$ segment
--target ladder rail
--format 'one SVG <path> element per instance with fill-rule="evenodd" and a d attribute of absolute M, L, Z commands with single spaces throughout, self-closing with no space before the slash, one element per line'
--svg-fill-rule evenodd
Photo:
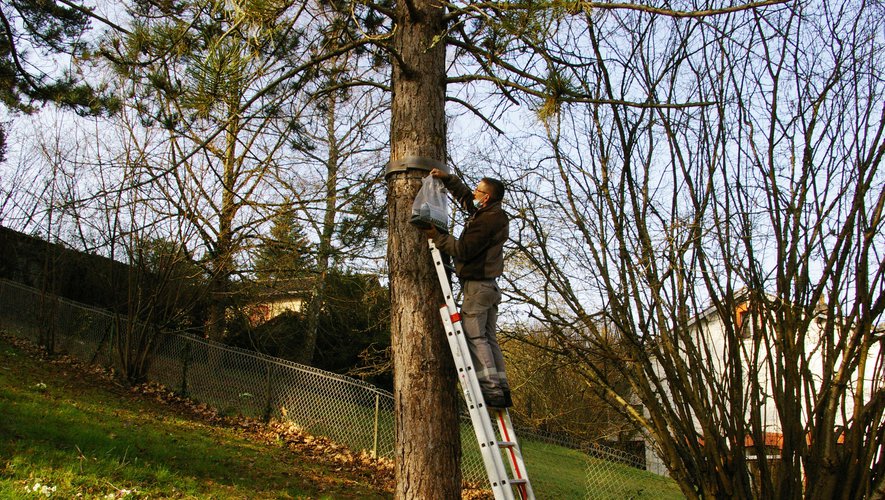
<path fill-rule="evenodd" d="M 513 498 L 513 486 L 518 489 L 521 499 L 531 500 L 535 498 L 513 427 L 507 409 L 494 409 L 486 406 L 472 360 L 441 253 L 432 240 L 428 240 L 439 282 L 444 295 L 445 305 L 440 307 L 440 313 L 458 372 L 459 379 L 489 479 L 496 500 L 508 500 Z M 510 468 L 514 477 L 512 481 L 508 476 L 502 458 L 502 444 L 507 443 L 504 453 L 508 456 Z M 492 422 L 492 418 L 497 418 L 497 425 L 503 439 L 499 442 Z"/>

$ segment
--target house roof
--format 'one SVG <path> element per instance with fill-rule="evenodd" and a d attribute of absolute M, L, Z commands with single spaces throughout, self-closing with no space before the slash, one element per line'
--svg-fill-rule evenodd
<path fill-rule="evenodd" d="M 782 433 L 766 432 L 763 436 L 763 446 L 767 447 L 771 447 L 779 449 L 783 449 L 784 437 Z M 745 447 L 750 447 L 754 446 L 753 436 L 749 435 L 745 437 Z M 839 444 L 844 444 L 845 438 L 844 433 L 839 433 L 836 442 Z M 812 441 L 812 437 L 809 432 L 806 436 L 806 444 L 811 445 Z"/>
<path fill-rule="evenodd" d="M 782 433 L 772 432 L 764 432 L 762 446 L 771 448 L 782 449 L 784 444 L 784 437 Z M 746 435 L 744 441 L 744 447 L 748 448 L 755 446 L 755 441 L 753 435 Z M 845 438 L 844 433 L 839 433 L 837 440 L 837 444 L 844 444 Z M 809 432 L 806 436 L 806 444 L 811 445 L 812 441 L 812 437 Z M 698 441 L 702 447 L 704 444 L 704 438 L 699 436 Z"/>
<path fill-rule="evenodd" d="M 315 281 L 313 277 L 302 277 L 298 278 L 281 280 L 275 280 L 271 282 L 251 282 L 243 286 L 241 292 L 248 294 L 254 301 L 268 302 L 269 301 L 288 300 L 300 298 L 309 298 Z"/>

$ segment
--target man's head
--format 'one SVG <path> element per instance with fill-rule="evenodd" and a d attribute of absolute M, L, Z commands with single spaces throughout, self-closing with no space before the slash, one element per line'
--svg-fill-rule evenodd
<path fill-rule="evenodd" d="M 486 177 L 484 177 L 479 183 L 474 191 L 474 199 L 480 207 L 502 200 L 505 193 L 505 186 L 500 180 Z"/>

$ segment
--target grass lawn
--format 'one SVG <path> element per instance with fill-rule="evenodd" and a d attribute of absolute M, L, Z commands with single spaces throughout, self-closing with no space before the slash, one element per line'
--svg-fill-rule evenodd
<path fill-rule="evenodd" d="M 376 485 L 371 476 L 313 456 L 300 455 L 280 445 L 270 445 L 236 429 L 214 426 L 68 366 L 36 359 L 0 338 L 0 498 L 75 498 L 345 498 L 361 499 L 390 498 L 392 494 Z"/>
<path fill-rule="evenodd" d="M 521 440 L 521 447 L 535 495 L 539 499 L 609 499 L 613 500 L 636 499 L 672 500 L 685 498 L 673 480 L 652 473 L 616 463 L 590 458 L 584 453 L 555 445 L 528 440 Z"/>
<path fill-rule="evenodd" d="M 390 485 L 377 471 L 331 461 L 315 451 L 306 454 L 233 426 L 219 426 L 184 409 L 155 401 L 149 394 L 130 391 L 99 376 L 68 365 L 39 359 L 0 336 L 0 498 L 230 498 L 297 498 L 362 499 L 391 498 Z M 536 441 L 522 440 L 523 453 L 537 499 L 610 499 L 635 498 L 676 499 L 682 497 L 674 482 L 647 472 L 609 462 L 595 460 L 578 451 Z M 466 424 L 461 431 L 465 459 L 472 457 L 479 478 L 485 478 L 472 429 Z M 340 411 L 352 418 L 373 420 L 372 411 Z M 381 424 L 392 426 L 392 412 L 382 411 Z"/>

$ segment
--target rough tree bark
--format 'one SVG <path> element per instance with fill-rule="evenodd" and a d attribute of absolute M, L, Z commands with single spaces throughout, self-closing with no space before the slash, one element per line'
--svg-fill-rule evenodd
<path fill-rule="evenodd" d="M 455 372 L 439 317 L 438 305 L 443 303 L 424 236 L 408 222 L 413 200 L 420 186 L 420 179 L 426 172 L 409 170 L 391 173 L 388 179 L 388 207 L 389 223 L 388 256 L 392 310 L 391 323 L 393 355 L 395 368 L 394 385 L 396 424 L 396 498 L 460 499 L 460 449 Z M 398 3 L 394 45 L 397 56 L 393 60 L 393 96 L 391 114 L 391 161 L 413 156 L 445 161 L 445 43 L 435 43 L 435 38 L 444 35 L 443 7 L 428 0 Z"/>

